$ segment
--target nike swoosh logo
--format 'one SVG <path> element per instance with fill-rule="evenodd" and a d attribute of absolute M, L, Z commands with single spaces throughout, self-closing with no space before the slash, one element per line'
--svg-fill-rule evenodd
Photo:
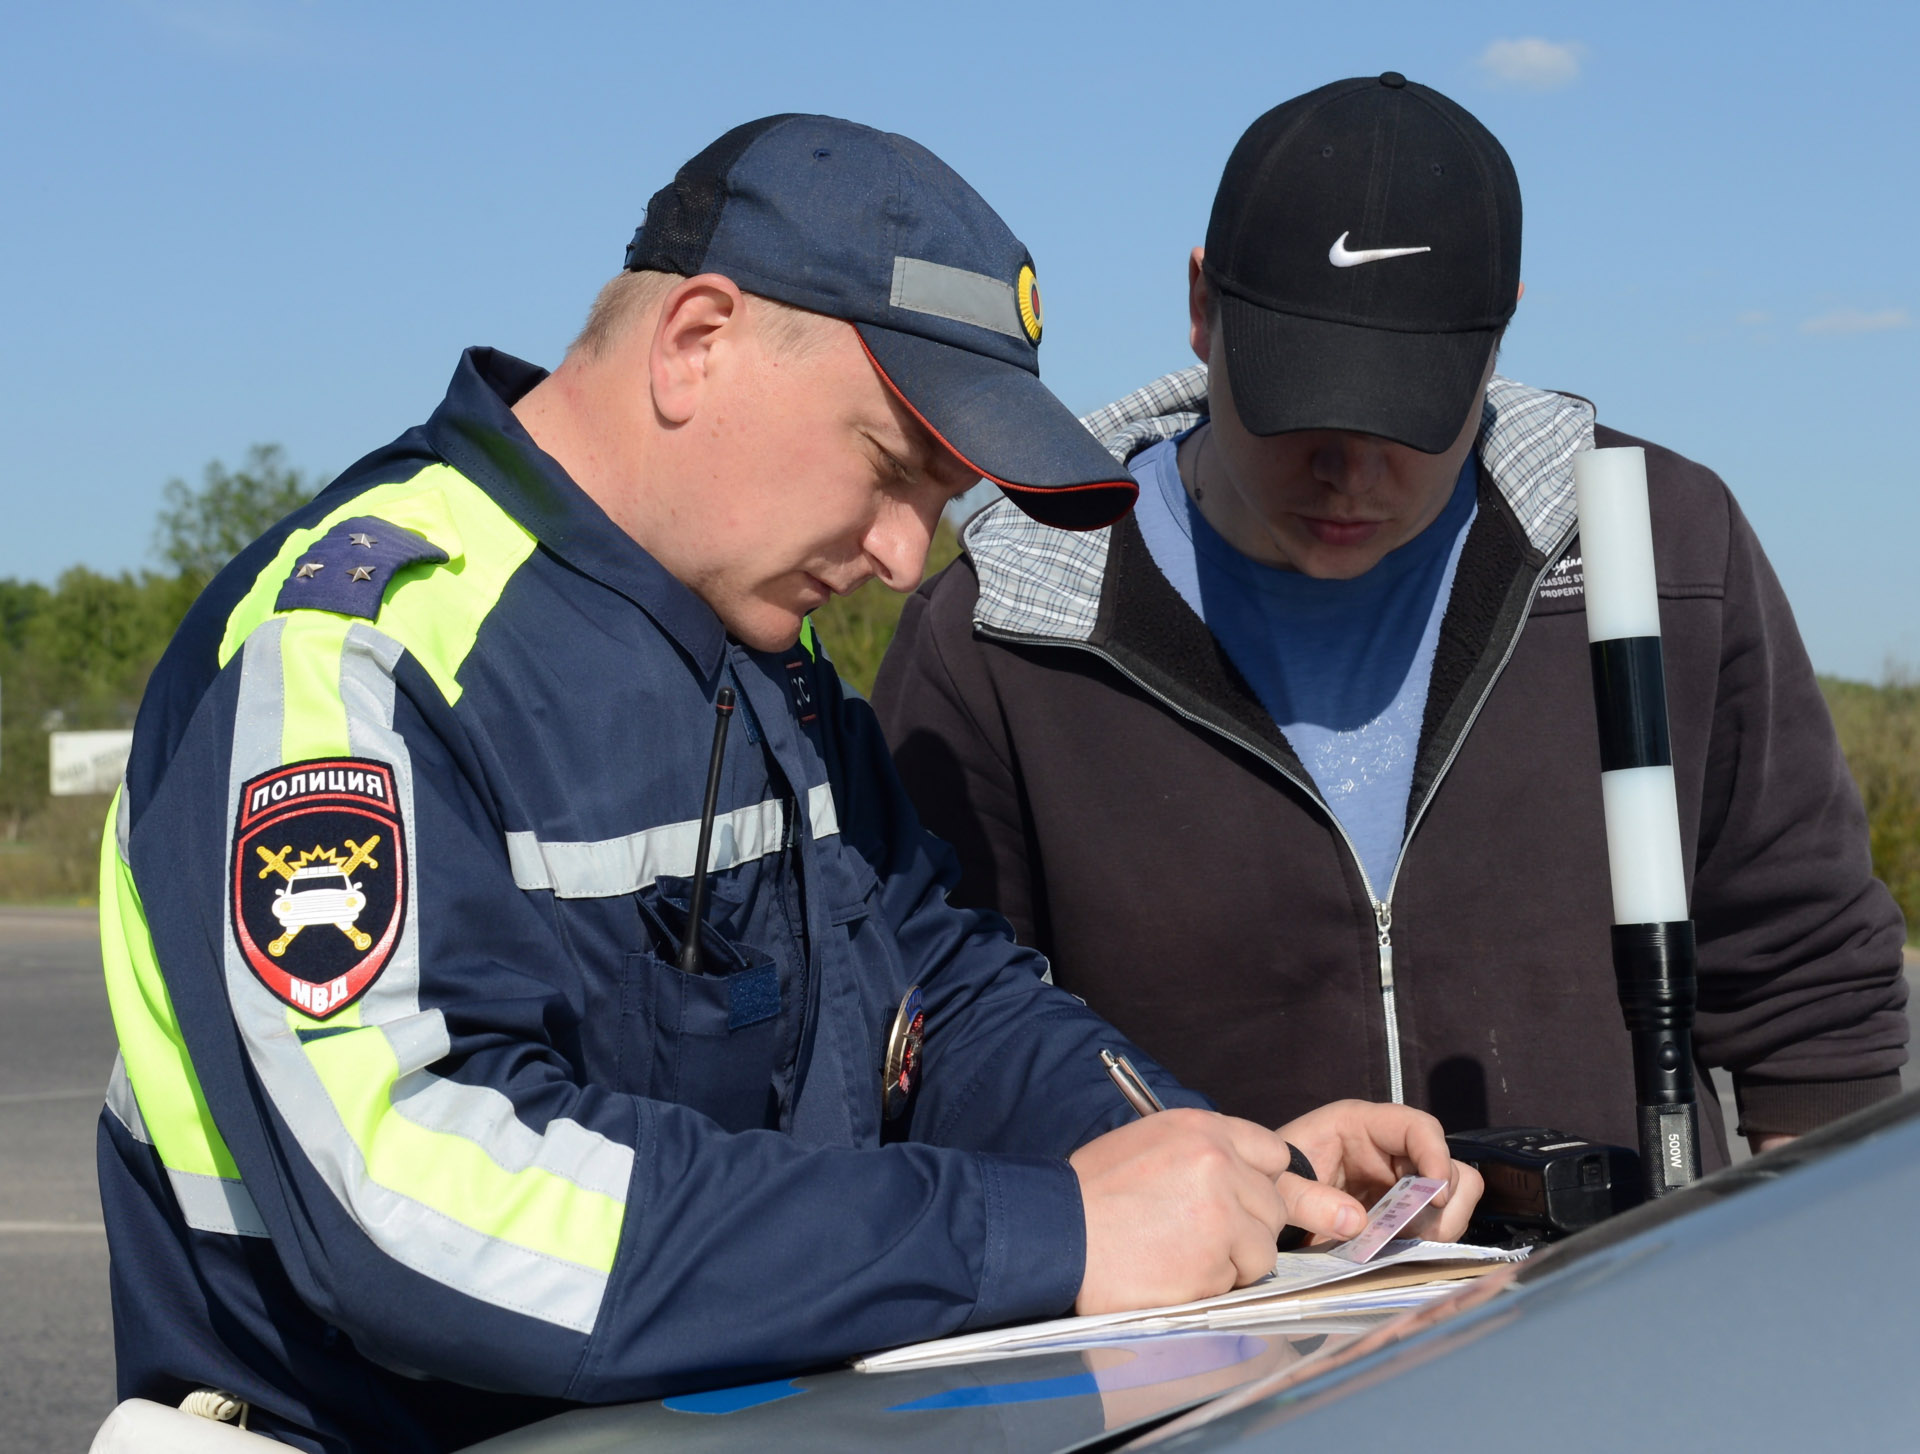
<path fill-rule="evenodd" d="M 1328 259 L 1334 267 L 1345 268 L 1386 259 L 1430 252 L 1430 246 L 1349 250 L 1345 245 L 1350 232 L 1343 232 L 1329 250 Z"/>

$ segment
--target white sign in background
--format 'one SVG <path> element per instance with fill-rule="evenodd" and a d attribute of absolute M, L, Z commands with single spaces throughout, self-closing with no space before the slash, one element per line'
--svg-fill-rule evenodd
<path fill-rule="evenodd" d="M 111 793 L 119 783 L 129 758 L 133 733 L 129 730 L 95 730 L 91 731 L 56 731 L 49 733 L 50 794 L 57 796 Z"/>

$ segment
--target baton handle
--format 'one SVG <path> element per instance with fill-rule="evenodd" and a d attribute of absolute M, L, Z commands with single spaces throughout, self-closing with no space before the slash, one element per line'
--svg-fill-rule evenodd
<path fill-rule="evenodd" d="M 1617 926 L 1612 928 L 1612 949 L 1619 999 L 1632 1044 L 1639 1139 L 1647 1197 L 1659 1198 L 1698 1179 L 1700 1172 L 1698 1113 L 1692 1045 L 1692 1027 L 1697 994 L 1695 934 L 1691 920 Z"/>

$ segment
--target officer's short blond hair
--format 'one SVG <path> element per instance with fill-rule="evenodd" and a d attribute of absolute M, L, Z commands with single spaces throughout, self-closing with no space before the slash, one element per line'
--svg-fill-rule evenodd
<path fill-rule="evenodd" d="M 603 286 L 591 307 L 585 325 L 568 350 L 591 359 L 602 357 L 630 326 L 651 314 L 671 288 L 684 280 L 679 274 L 656 271 L 622 272 Z M 759 326 L 770 347 L 785 357 L 804 356 L 830 337 L 829 325 L 838 320 L 749 293 L 752 308 L 759 314 Z"/>

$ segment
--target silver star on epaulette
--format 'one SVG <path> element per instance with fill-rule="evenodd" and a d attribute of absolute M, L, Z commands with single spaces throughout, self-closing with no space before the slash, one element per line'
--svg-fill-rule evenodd
<path fill-rule="evenodd" d="M 296 579 L 308 579 L 318 574 L 324 567 L 324 562 L 307 561 L 299 565 L 295 573 Z"/>
<path fill-rule="evenodd" d="M 357 582 L 370 580 L 373 576 L 375 567 L 357 566 L 350 569 L 349 576 L 351 581 Z"/>
<path fill-rule="evenodd" d="M 370 549 L 374 547 L 376 542 L 371 536 L 365 533 L 356 532 L 349 535 L 349 540 L 352 545 Z"/>

